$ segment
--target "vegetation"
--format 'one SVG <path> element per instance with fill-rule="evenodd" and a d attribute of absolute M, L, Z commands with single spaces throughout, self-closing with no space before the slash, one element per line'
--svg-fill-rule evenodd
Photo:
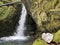
<path fill-rule="evenodd" d="M 59 30 L 54 34 L 54 38 L 53 41 L 56 42 L 60 43 L 60 30 Z"/>
<path fill-rule="evenodd" d="M 28 0 L 24 1 L 26 0 L 22 0 L 22 3 L 23 1 L 26 6 L 29 12 L 27 13 L 29 13 L 33 16 L 32 17 L 36 23 L 37 25 L 37 29 L 36 34 L 40 36 L 41 36 L 41 33 L 46 32 L 48 32 L 49 34 L 49 32 L 54 34 L 55 33 L 56 33 L 55 36 L 56 34 L 56 38 L 54 35 L 54 39 L 55 37 L 54 42 L 55 40 L 56 39 L 60 40 L 58 35 L 56 32 L 59 31 L 60 27 L 60 0 L 30 0 L 32 1 Z M 36 44 L 37 45 L 37 43 L 33 44 L 35 45 Z M 57 40 L 56 42 L 58 42 Z M 39 41 L 38 43 L 40 43 Z"/>
<path fill-rule="evenodd" d="M 24 2 L 25 5 L 26 5 L 29 15 L 31 15 L 33 19 L 36 23 L 37 24 L 37 31 L 34 30 L 35 33 L 34 34 L 36 33 L 37 35 L 41 36 L 41 33 L 43 33 L 43 32 L 50 32 L 50 33 L 54 33 L 54 38 L 53 41 L 55 41 L 55 42 L 60 42 L 60 39 L 59 38 L 60 38 L 59 34 L 60 35 L 60 0 L 21 0 L 22 2 Z M 15 4 L 12 6 L 11 4 L 10 6 L 3 6 L 3 7 L 0 7 L 0 38 L 1 36 L 5 36 L 5 35 L 8 36 L 8 35 L 12 35 L 13 30 L 14 32 L 15 27 L 18 20 L 17 19 L 19 19 L 19 15 L 20 15 L 21 7 L 20 7 L 21 5 L 20 4 Z M 36 41 L 34 41 L 33 45 L 44 45 L 45 44 L 45 45 L 49 45 L 47 43 L 40 39 L 36 39 Z M 2 0 L 0 1 L 0 4 L 4 4 L 9 2 L 17 2 L 15 0 Z M 3 34 L 3 33 L 5 33 Z M 25 2 L 24 1 L 25 1 Z M 32 24 L 31 24 L 32 25 Z M 58 32 L 57 32 L 58 31 Z M 3 32 L 3 33 L 2 32 Z M 6 34 L 7 34 L 7 35 Z"/>
<path fill-rule="evenodd" d="M 2 6 L 2 7 L 0 7 L 0 37 L 3 37 L 3 36 L 9 36 L 9 35 L 13 35 L 13 33 L 15 31 L 15 26 L 16 26 L 16 24 L 18 24 L 19 16 L 20 16 L 20 11 L 21 11 L 21 4 L 18 3 L 18 4 L 9 5 L 9 6 Z M 5 0 L 0 1 L 1 4 L 4 4 L 5 2 L 4 2 Z M 9 2 L 10 0 L 8 0 Z M 7 1 L 7 0 L 6 0 Z M 6 2 L 7 3 L 7 2 Z"/>
<path fill-rule="evenodd" d="M 34 45 L 50 45 L 48 44 L 44 41 L 38 38 L 38 39 L 35 40 L 33 44 Z"/>
<path fill-rule="evenodd" d="M 60 0 L 35 0 L 29 1 L 31 0 L 26 0 L 25 5 L 28 5 L 26 6 L 29 12 L 27 13 L 31 12 L 29 13 L 33 16 L 32 17 L 36 23 L 37 25 L 38 31 L 40 31 L 40 33 L 45 32 L 49 32 L 53 33 L 54 31 L 54 33 L 58 30 L 60 29 L 59 26 L 60 28 Z M 25 0 L 21 1 L 24 2 L 24 1 Z"/>

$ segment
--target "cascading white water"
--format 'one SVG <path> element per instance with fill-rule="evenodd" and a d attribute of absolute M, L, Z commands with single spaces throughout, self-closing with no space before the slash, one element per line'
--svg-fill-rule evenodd
<path fill-rule="evenodd" d="M 17 31 L 16 36 L 24 36 L 24 32 L 25 28 L 24 26 L 26 18 L 27 12 L 25 7 L 22 3 L 23 7 L 22 8 L 21 16 L 19 20 L 19 26 L 17 27 Z"/>
<path fill-rule="evenodd" d="M 0 38 L 0 40 L 6 41 L 17 40 L 24 40 L 28 38 L 25 36 L 24 35 L 25 25 L 24 27 L 25 23 L 27 12 L 25 7 L 23 3 L 22 5 L 22 9 L 21 16 L 19 20 L 19 24 L 16 30 L 17 33 L 15 35 L 7 37 L 4 37 Z"/>

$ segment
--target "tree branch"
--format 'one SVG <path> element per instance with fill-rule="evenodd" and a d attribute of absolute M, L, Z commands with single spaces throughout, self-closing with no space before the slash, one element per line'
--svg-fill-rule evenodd
<path fill-rule="evenodd" d="M 18 3 L 22 3 L 20 2 L 9 2 L 11 3 L 1 4 L 0 7 L 5 6 L 7 6 L 12 5 Z"/>

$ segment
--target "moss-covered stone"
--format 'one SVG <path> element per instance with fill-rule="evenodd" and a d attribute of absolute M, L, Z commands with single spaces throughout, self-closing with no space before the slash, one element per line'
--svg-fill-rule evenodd
<path fill-rule="evenodd" d="M 54 38 L 53 41 L 56 42 L 60 43 L 60 30 L 59 30 L 54 34 Z"/>
<path fill-rule="evenodd" d="M 1 13 L 0 14 L 0 20 L 4 20 L 5 19 L 9 16 L 14 16 L 12 15 L 16 9 L 12 6 L 7 7 L 7 6 L 4 7 L 0 7 L 3 9 L 0 9 Z"/>
<path fill-rule="evenodd" d="M 51 33 L 55 32 L 60 29 L 60 0 L 23 0 L 21 1 L 25 4 L 29 14 L 31 15 L 35 22 L 36 22 L 38 31 L 40 31 L 40 33 L 45 32 L 51 32 Z"/>
<path fill-rule="evenodd" d="M 48 44 L 44 41 L 38 38 L 38 39 L 35 40 L 33 44 L 34 45 L 50 45 Z"/>
<path fill-rule="evenodd" d="M 18 24 L 18 22 L 21 12 L 20 14 L 21 10 L 21 7 L 22 9 L 21 4 L 17 3 L 19 4 L 8 5 L 10 6 L 4 6 L 0 7 L 0 37 L 6 36 L 13 35 L 13 33 L 15 30 L 16 24 Z M 3 1 L 2 0 L 2 2 L 3 2 Z"/>

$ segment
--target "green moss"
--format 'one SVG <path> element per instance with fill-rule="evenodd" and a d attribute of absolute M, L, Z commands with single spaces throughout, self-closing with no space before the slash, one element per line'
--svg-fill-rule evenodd
<path fill-rule="evenodd" d="M 5 19 L 9 16 L 10 16 L 14 13 L 15 9 L 15 7 L 11 6 L 4 6 L 0 7 L 0 21 Z M 1 4 L 5 3 L 6 2 L 7 4 L 7 1 L 12 1 L 10 0 L 2 0 L 0 3 Z"/>
<path fill-rule="evenodd" d="M 60 21 L 55 22 L 57 21 L 53 21 L 53 22 L 46 24 L 46 29 L 52 32 L 53 31 L 55 30 L 53 29 L 58 29 L 60 25 Z"/>
<path fill-rule="evenodd" d="M 0 2 L 0 4 L 3 4 L 3 2 Z"/>
<path fill-rule="evenodd" d="M 53 41 L 56 42 L 60 42 L 60 30 L 58 30 L 54 35 L 54 37 Z"/>
<path fill-rule="evenodd" d="M 13 0 L 2 0 L 2 2 L 11 2 Z"/>
<path fill-rule="evenodd" d="M 50 9 L 54 8 L 54 7 L 57 2 L 57 0 L 51 0 L 48 2 L 43 6 L 46 11 Z"/>
<path fill-rule="evenodd" d="M 13 35 L 14 30 L 15 32 L 15 27 L 18 22 L 20 16 L 21 8 L 21 4 L 17 4 L 15 5 L 14 5 L 10 6 L 12 5 L 8 6 L 4 6 L 0 7 L 0 37 L 9 36 L 9 35 Z"/>
<path fill-rule="evenodd" d="M 13 8 L 13 6 L 9 6 L 7 10 L 7 7 L 4 7 L 0 10 L 1 12 L 0 12 L 1 14 L 0 14 L 0 20 L 3 20 L 6 19 L 8 16 L 11 16 L 14 13 L 15 9 Z M 2 11 L 1 10 L 2 10 Z"/>
<path fill-rule="evenodd" d="M 45 12 L 43 12 L 40 14 L 41 20 L 42 21 L 44 22 L 47 21 L 47 16 Z"/>
<path fill-rule="evenodd" d="M 34 45 L 49 45 L 47 43 L 42 40 L 38 38 L 38 39 L 35 40 L 33 44 Z"/>

